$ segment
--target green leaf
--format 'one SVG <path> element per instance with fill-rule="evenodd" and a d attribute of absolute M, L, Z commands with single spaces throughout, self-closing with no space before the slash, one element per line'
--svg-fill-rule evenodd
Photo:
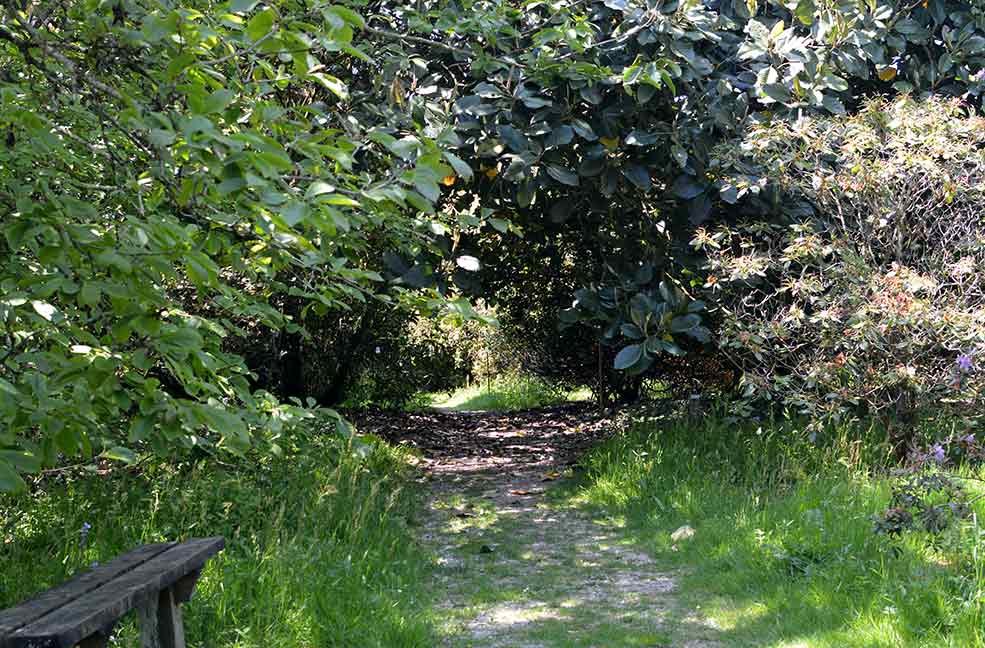
<path fill-rule="evenodd" d="M 805 25 L 809 25 L 813 24 L 816 8 L 813 0 L 799 0 L 794 11 L 794 15 Z"/>
<path fill-rule="evenodd" d="M 785 84 L 777 83 L 769 83 L 763 85 L 762 92 L 771 99 L 780 103 L 789 103 L 793 98 L 793 96 L 788 88 Z"/>
<path fill-rule="evenodd" d="M 26 484 L 10 464 L 0 460 L 0 492 L 21 492 L 26 490 Z"/>
<path fill-rule="evenodd" d="M 335 192 L 336 188 L 326 182 L 318 180 L 313 182 L 308 188 L 305 196 L 310 199 L 325 194 L 330 194 Z"/>
<path fill-rule="evenodd" d="M 579 135 L 583 139 L 589 142 L 597 141 L 598 137 L 589 123 L 581 119 L 573 118 L 571 121 L 571 126 L 575 133 Z"/>
<path fill-rule="evenodd" d="M 473 177 L 473 172 L 470 166 L 463 161 L 462 159 L 446 150 L 443 154 L 445 158 L 451 165 L 457 175 L 465 180 L 471 180 Z"/>
<path fill-rule="evenodd" d="M 521 153 L 529 149 L 529 142 L 525 136 L 518 130 L 512 126 L 508 125 L 500 125 L 497 130 L 500 138 L 510 149 L 517 153 Z"/>
<path fill-rule="evenodd" d="M 663 350 L 667 353 L 674 356 L 683 356 L 687 354 L 683 349 L 673 342 L 668 341 L 664 340 L 662 344 Z"/>
<path fill-rule="evenodd" d="M 639 362 L 644 351 L 643 345 L 639 344 L 632 344 L 622 349 L 616 356 L 613 363 L 613 367 L 617 370 L 626 370 Z"/>
<path fill-rule="evenodd" d="M 338 16 L 347 23 L 360 29 L 365 28 L 366 24 L 362 16 L 356 12 L 344 6 L 336 5 L 332 5 L 325 10 Z"/>
<path fill-rule="evenodd" d="M 573 140 L 574 134 L 574 130 L 571 126 L 565 125 L 561 125 L 552 129 L 545 140 L 544 144 L 545 148 L 554 148 L 567 145 Z"/>
<path fill-rule="evenodd" d="M 232 0 L 229 5 L 229 9 L 231 12 L 243 14 L 248 13 L 258 4 L 259 0 Z"/>
<path fill-rule="evenodd" d="M 136 463 L 137 458 L 134 452 L 126 448 L 118 446 L 115 446 L 102 453 L 102 456 L 108 459 L 123 462 L 129 465 Z"/>
<path fill-rule="evenodd" d="M 346 86 L 341 80 L 334 76 L 319 72 L 307 75 L 325 88 L 334 94 L 343 101 L 348 100 L 349 96 L 348 90 Z"/>
<path fill-rule="evenodd" d="M 651 191 L 652 184 L 649 172 L 643 167 L 639 165 L 632 165 L 622 170 L 623 175 L 635 186 L 645 192 Z"/>
<path fill-rule="evenodd" d="M 553 164 L 548 164 L 546 167 L 548 175 L 557 181 L 570 186 L 579 186 L 579 179 L 577 174 L 560 166 Z"/>
<path fill-rule="evenodd" d="M 840 92 L 846 91 L 850 88 L 848 82 L 842 77 L 832 74 L 826 74 L 821 78 L 827 88 Z"/>
<path fill-rule="evenodd" d="M 681 146 L 677 144 L 672 146 L 672 154 L 675 160 L 682 168 L 686 167 L 688 159 L 688 152 Z"/>
<path fill-rule="evenodd" d="M 4 379 L 0 378 L 0 392 L 8 393 L 7 394 L 18 398 L 22 396 L 16 386 Z"/>
<path fill-rule="evenodd" d="M 287 203 L 280 212 L 281 219 L 288 225 L 292 227 L 305 220 L 307 216 L 307 205 L 301 201 L 292 200 Z"/>
<path fill-rule="evenodd" d="M 253 16 L 247 24 L 245 32 L 249 39 L 254 42 L 258 41 L 266 36 L 272 31 L 276 17 L 273 9 L 267 8 Z"/>
<path fill-rule="evenodd" d="M 682 199 L 689 200 L 694 198 L 704 192 L 704 187 L 692 176 L 684 174 L 677 177 L 671 188 L 673 195 Z"/>
<path fill-rule="evenodd" d="M 51 322 L 57 313 L 57 309 L 53 306 L 45 302 L 35 300 L 31 302 L 32 307 L 36 313 L 46 320 Z"/>
<path fill-rule="evenodd" d="M 823 97 L 822 102 L 823 106 L 830 112 L 834 114 L 841 115 L 847 113 L 844 104 L 836 97 L 832 95 L 826 94 Z"/>
<path fill-rule="evenodd" d="M 204 114 L 219 112 L 226 108 L 232 100 L 235 95 L 231 90 L 226 89 L 222 89 L 214 92 L 207 97 L 201 104 L 201 113 Z"/>
<path fill-rule="evenodd" d="M 19 472 L 26 473 L 36 473 L 40 471 L 42 466 L 41 459 L 37 456 L 28 452 L 17 450 L 0 450 L 0 464 L 6 463 L 10 465 Z"/>
<path fill-rule="evenodd" d="M 676 317 L 671 320 L 670 330 L 675 333 L 683 332 L 691 329 L 697 326 L 701 323 L 701 318 L 695 314 L 688 314 L 686 315 Z"/>

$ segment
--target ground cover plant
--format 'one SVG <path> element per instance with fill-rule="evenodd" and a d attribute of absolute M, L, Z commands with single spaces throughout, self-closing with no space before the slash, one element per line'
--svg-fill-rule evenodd
<path fill-rule="evenodd" d="M 419 496 L 407 489 L 411 455 L 376 441 L 341 440 L 330 427 L 316 431 L 279 457 L 253 457 L 220 464 L 203 455 L 171 463 L 146 463 L 131 470 L 73 469 L 50 475 L 33 485 L 30 495 L 0 497 L 0 608 L 11 607 L 35 593 L 58 584 L 94 562 L 104 562 L 141 544 L 222 534 L 227 548 L 207 566 L 184 617 L 190 647 L 239 648 L 267 646 L 304 647 L 344 645 L 424 647 L 434 645 L 425 614 L 429 562 L 411 533 Z M 132 620 L 119 628 L 111 646 L 132 646 L 137 641 Z"/>
<path fill-rule="evenodd" d="M 801 426 L 785 423 L 742 425 L 714 418 L 699 422 L 655 420 L 638 422 L 587 456 L 583 480 L 569 492 L 574 500 L 623 522 L 637 543 L 670 568 L 681 570 L 683 595 L 716 623 L 724 645 L 891 646 L 976 646 L 985 644 L 981 516 L 985 513 L 980 463 L 960 461 L 957 442 L 945 462 L 942 445 L 928 444 L 928 458 L 919 471 L 898 477 L 891 470 L 897 466 L 883 429 L 840 425 L 822 427 L 815 438 Z M 942 527 L 919 525 L 903 533 L 885 528 L 901 501 L 915 502 L 914 477 L 945 481 L 964 495 L 940 497 L 934 502 L 950 513 L 956 504 L 968 508 Z M 692 538 L 673 539 L 671 534 L 685 525 L 695 530 Z"/>

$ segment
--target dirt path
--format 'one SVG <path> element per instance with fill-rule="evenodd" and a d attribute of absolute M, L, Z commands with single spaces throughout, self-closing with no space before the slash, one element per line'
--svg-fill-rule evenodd
<path fill-rule="evenodd" d="M 560 489 L 579 455 L 606 435 L 610 423 L 587 407 L 575 405 L 514 414 L 431 413 L 396 417 L 377 415 L 361 424 L 394 441 L 418 446 L 426 459 L 429 490 L 428 512 L 421 532 L 437 559 L 435 594 L 439 602 L 436 620 L 448 646 L 516 647 L 565 646 L 715 646 L 715 631 L 681 606 L 676 596 L 676 574 L 662 570 L 627 537 L 618 521 L 599 517 L 577 507 Z"/>

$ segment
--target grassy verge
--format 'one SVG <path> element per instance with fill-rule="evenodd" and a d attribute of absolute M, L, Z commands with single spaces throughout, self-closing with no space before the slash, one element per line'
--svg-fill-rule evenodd
<path fill-rule="evenodd" d="M 0 608 L 16 604 L 34 593 L 57 584 L 94 562 L 104 562 L 140 544 L 195 536 L 224 535 L 228 548 L 209 564 L 185 613 L 189 645 L 209 648 L 363 646 L 432 646 L 432 632 L 422 613 L 427 604 L 421 585 L 427 578 L 428 563 L 406 526 L 416 507 L 415 496 L 403 488 L 408 467 L 407 457 L 382 444 L 360 459 L 335 438 L 314 436 L 283 457 L 221 465 L 213 461 L 149 466 L 137 472 L 65 475 L 47 480 L 29 497 L 0 499 Z M 136 644 L 133 622 L 121 626 L 113 646 L 131 646 Z"/>
<path fill-rule="evenodd" d="M 668 568 L 680 568 L 682 593 L 687 602 L 716 623 L 727 646 L 985 646 L 983 620 L 983 566 L 978 552 L 982 535 L 976 522 L 985 514 L 985 501 L 974 503 L 975 516 L 943 536 L 912 532 L 896 539 L 874 534 L 872 517 L 888 507 L 891 485 L 878 435 L 850 429 L 830 429 L 810 443 L 805 434 L 781 426 L 741 429 L 711 420 L 697 426 L 654 421 L 639 424 L 589 455 L 585 478 L 573 492 L 574 499 L 622 520 L 634 538 Z M 692 539 L 673 542 L 670 534 L 685 524 L 696 530 Z M 975 480 L 984 476 L 981 471 L 965 468 L 958 472 Z M 971 493 L 982 490 L 979 482 L 969 481 Z"/>
<path fill-rule="evenodd" d="M 499 377 L 486 383 L 461 388 L 451 393 L 424 394 L 414 406 L 416 408 L 434 408 L 449 411 L 513 411 L 555 405 L 567 402 L 590 400 L 591 392 L 585 388 L 571 391 L 560 390 L 534 377 L 509 375 Z"/>

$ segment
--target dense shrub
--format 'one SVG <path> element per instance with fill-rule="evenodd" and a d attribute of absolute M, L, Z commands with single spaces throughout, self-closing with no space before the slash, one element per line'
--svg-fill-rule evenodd
<path fill-rule="evenodd" d="M 980 218 L 985 192 L 985 119 L 968 116 L 961 102 L 937 100 L 918 102 L 905 98 L 893 102 L 873 101 L 855 116 L 769 123 L 755 126 L 741 140 L 717 149 L 716 168 L 723 191 L 731 192 L 743 211 L 730 224 L 698 232 L 691 244 L 708 255 L 704 288 L 720 306 L 719 344 L 743 373 L 744 396 L 754 400 L 777 400 L 811 415 L 850 411 L 892 415 L 901 422 L 900 443 L 909 441 L 907 423 L 926 409 L 981 414 L 984 394 L 979 354 L 985 350 L 985 280 L 979 271 L 985 258 L 985 222 Z"/>

